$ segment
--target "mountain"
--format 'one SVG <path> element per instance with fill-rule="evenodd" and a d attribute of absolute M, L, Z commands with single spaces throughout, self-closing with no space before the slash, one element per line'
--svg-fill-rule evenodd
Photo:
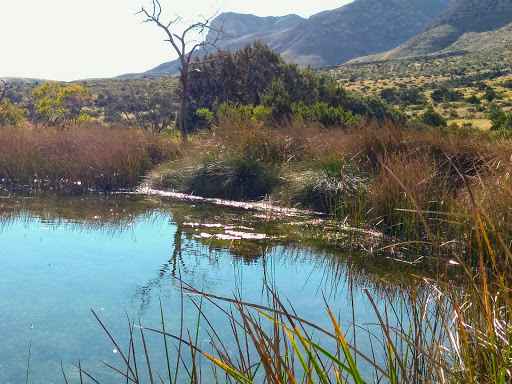
<path fill-rule="evenodd" d="M 38 79 L 32 78 L 10 77 L 0 77 L 0 79 L 5 81 L 6 83 L 17 84 L 36 84 L 41 83 L 41 84 L 49 80 Z"/>
<path fill-rule="evenodd" d="M 249 42 L 251 43 L 257 40 L 261 40 L 270 43 L 281 33 L 286 31 L 298 25 L 305 20 L 299 16 L 295 15 L 290 15 L 279 17 L 260 17 L 248 14 L 242 14 L 227 12 L 221 14 L 214 19 L 210 25 L 214 28 L 223 28 L 225 36 L 218 45 L 219 48 L 228 49 L 235 51 Z M 140 77 L 144 76 L 153 77 L 158 77 L 178 74 L 180 64 L 178 59 L 162 64 L 142 74 L 130 74 L 119 76 L 119 78 Z M 211 41 L 215 38 L 209 34 L 205 37 L 207 41 Z"/>
<path fill-rule="evenodd" d="M 385 51 L 397 46 L 413 36 L 421 32 L 432 20 L 431 14 L 435 14 L 448 7 L 450 1 L 436 0 L 357 0 L 352 3 L 337 9 L 315 15 L 299 26 L 291 30 L 281 37 L 281 42 L 273 48 L 280 52 L 285 59 L 303 66 L 310 65 L 318 66 L 339 64 L 356 57 Z M 426 7 L 427 2 L 431 7 Z"/>
<path fill-rule="evenodd" d="M 357 63 L 373 61 L 405 58 L 418 57 L 436 53 L 444 54 L 460 52 L 460 48 L 468 45 L 468 39 L 476 39 L 482 42 L 483 36 L 476 36 L 479 34 L 498 30 L 512 22 L 512 0 L 456 0 L 450 8 L 441 14 L 427 27 L 425 31 L 413 37 L 403 44 L 390 51 L 372 56 L 359 58 L 352 61 Z M 471 44 L 473 48 L 477 48 L 475 44 Z M 484 45 L 478 46 L 485 50 Z"/>
<path fill-rule="evenodd" d="M 357 0 L 337 9 L 322 12 L 305 19 L 295 15 L 279 17 L 261 17 L 232 13 L 223 13 L 211 22 L 216 27 L 222 25 L 229 35 L 218 47 L 235 50 L 258 39 L 266 43 L 273 49 L 281 54 L 285 60 L 294 62 L 302 66 L 322 66 L 339 64 L 356 57 L 387 51 L 401 44 L 413 36 L 423 31 L 439 13 L 445 10 L 452 4 L 453 0 Z M 137 76 L 162 76 L 178 73 L 179 63 L 173 60 Z"/>

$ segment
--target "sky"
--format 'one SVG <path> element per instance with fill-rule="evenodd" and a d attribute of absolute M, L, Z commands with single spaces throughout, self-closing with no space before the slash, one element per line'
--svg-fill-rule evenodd
<path fill-rule="evenodd" d="M 91 78 L 112 77 L 127 73 L 143 72 L 177 57 L 169 43 L 164 41 L 164 32 L 152 23 L 143 23 L 144 17 L 136 14 L 143 6 L 152 10 L 152 0 L 0 0 L 0 77 L 20 77 L 67 81 Z M 318 12 L 343 6 L 352 0 L 291 1 L 259 0 L 255 1 L 227 0 L 206 0 L 184 1 L 160 0 L 163 10 L 161 20 L 170 20 L 179 15 L 186 21 L 198 20 L 201 15 L 210 16 L 218 12 L 250 13 L 260 16 L 279 16 L 294 13 L 306 18 Z"/>

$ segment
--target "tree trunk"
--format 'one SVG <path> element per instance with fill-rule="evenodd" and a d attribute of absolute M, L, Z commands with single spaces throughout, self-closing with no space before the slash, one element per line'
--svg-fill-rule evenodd
<path fill-rule="evenodd" d="M 182 91 L 180 95 L 180 99 L 179 122 L 179 126 L 181 138 L 183 143 L 186 143 L 188 140 L 187 122 L 186 122 L 189 103 L 190 93 L 190 82 L 188 70 L 188 65 L 184 65 L 184 68 L 182 68 L 180 78 L 180 82 L 182 86 Z"/>

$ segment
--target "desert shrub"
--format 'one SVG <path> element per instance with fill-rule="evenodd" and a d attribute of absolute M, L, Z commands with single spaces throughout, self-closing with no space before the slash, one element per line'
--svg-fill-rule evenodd
<path fill-rule="evenodd" d="M 411 87 L 403 89 L 399 92 L 399 96 L 400 103 L 407 106 L 408 105 L 417 105 L 421 104 L 425 101 L 425 97 L 419 88 L 415 87 Z"/>
<path fill-rule="evenodd" d="M 446 87 L 442 87 L 432 92 L 431 97 L 433 101 L 438 102 L 455 102 L 459 101 L 463 99 L 463 94 L 459 91 L 454 90 L 445 88 Z"/>
<path fill-rule="evenodd" d="M 466 97 L 466 102 L 470 103 L 471 104 L 480 104 L 481 102 L 479 98 L 475 95 L 473 95 L 471 96 L 467 98 Z"/>
<path fill-rule="evenodd" d="M 433 108 L 428 108 L 420 117 L 422 121 L 423 122 L 428 125 L 436 127 L 442 126 L 446 126 L 447 124 L 446 120 L 442 117 L 439 113 L 435 112 Z"/>
<path fill-rule="evenodd" d="M 491 130 L 495 131 L 502 130 L 507 130 L 507 131 L 512 129 L 512 114 L 503 112 L 504 111 L 499 110 L 490 113 L 489 117 L 492 123 Z"/>
<path fill-rule="evenodd" d="M 325 127 L 346 127 L 361 121 L 359 116 L 355 116 L 349 111 L 345 112 L 342 107 L 335 107 L 329 106 L 325 103 L 320 103 L 320 102 L 313 105 L 306 105 L 303 103 L 295 103 L 291 105 L 293 117 L 303 121 L 307 121 L 319 124 Z"/>
<path fill-rule="evenodd" d="M 389 103 L 396 103 L 398 99 L 398 92 L 397 88 L 393 87 L 391 88 L 386 88 L 380 91 L 379 96 L 384 100 Z"/>
<path fill-rule="evenodd" d="M 490 102 L 494 100 L 495 99 L 497 95 L 493 88 L 488 88 L 485 92 L 484 97 L 483 95 L 484 99 L 485 99 Z"/>

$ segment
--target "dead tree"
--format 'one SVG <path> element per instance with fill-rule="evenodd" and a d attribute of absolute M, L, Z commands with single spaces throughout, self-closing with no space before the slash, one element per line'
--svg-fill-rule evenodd
<path fill-rule="evenodd" d="M 0 102 L 2 101 L 5 96 L 7 90 L 7 86 L 4 80 L 0 79 Z"/>
<path fill-rule="evenodd" d="M 182 141 L 187 143 L 187 129 L 186 118 L 189 105 L 191 99 L 190 88 L 190 74 L 195 70 L 194 66 L 199 65 L 205 61 L 198 60 L 191 61 L 199 49 L 205 49 L 209 46 L 214 48 L 218 42 L 224 35 L 222 27 L 218 28 L 212 26 L 211 21 L 216 15 L 206 18 L 201 21 L 188 25 L 181 34 L 176 32 L 182 22 L 181 17 L 177 17 L 173 20 L 167 23 L 161 21 L 162 8 L 159 0 L 153 0 L 153 7 L 152 12 L 148 12 L 144 7 L 137 14 L 143 13 L 147 18 L 144 22 L 153 22 L 164 31 L 167 36 L 165 40 L 169 42 L 178 56 L 181 64 L 179 77 L 181 88 L 177 93 L 180 99 L 180 106 L 178 114 L 179 129 Z M 191 39 L 190 35 L 195 34 L 203 37 L 207 31 L 211 38 L 202 40 Z"/>

